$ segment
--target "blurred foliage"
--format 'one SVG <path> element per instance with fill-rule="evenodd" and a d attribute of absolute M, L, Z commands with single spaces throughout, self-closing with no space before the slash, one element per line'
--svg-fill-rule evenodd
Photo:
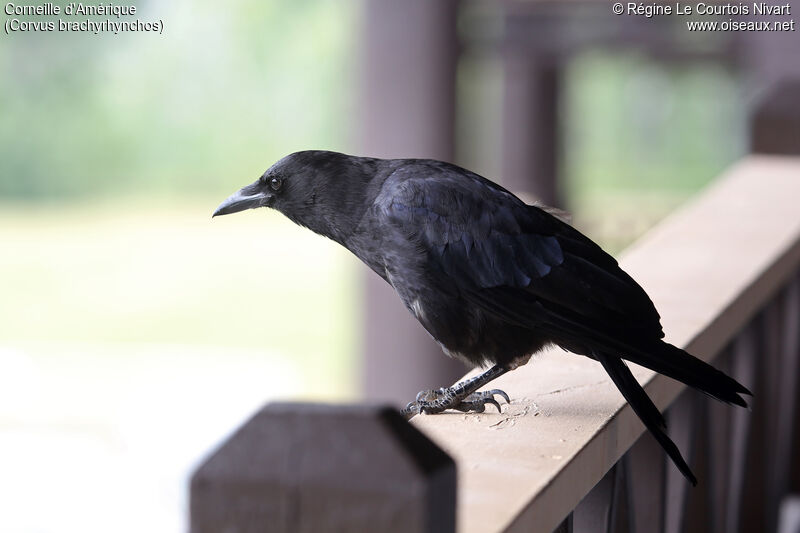
<path fill-rule="evenodd" d="M 246 280 L 246 295 L 263 291 L 259 309 L 270 315 L 270 343 L 299 361 L 304 355 L 337 352 L 336 360 L 355 350 L 352 336 L 333 349 L 324 342 L 357 322 L 353 263 L 339 270 L 339 258 L 324 260 L 322 239 L 303 241 L 311 255 L 304 260 L 318 268 L 328 265 L 342 283 L 309 284 L 310 275 L 270 244 L 304 237 L 274 214 L 257 213 L 265 222 L 247 230 L 240 219 L 233 234 L 228 220 L 209 225 L 208 215 L 216 202 L 290 151 L 315 147 L 345 150 L 357 120 L 353 119 L 358 2 L 234 0 L 223 7 L 209 0 L 138 3 L 140 19 L 164 19 L 165 34 L 16 34 L 0 39 L 0 198 L 6 202 L 5 237 L 18 261 L 7 263 L 4 279 L 19 280 L 10 292 L 5 334 L 32 340 L 46 330 L 50 339 L 178 342 L 189 339 L 199 343 L 253 347 L 263 343 L 262 316 L 254 313 L 220 313 L 216 306 Z M 569 201 L 579 226 L 615 252 L 744 153 L 745 123 L 737 74 L 711 62 L 662 63 L 642 54 L 597 49 L 578 54 L 566 66 L 561 104 L 566 135 L 562 166 Z M 499 177 L 503 71 L 497 53 L 467 49 L 458 69 L 458 161 L 489 177 Z M 248 231 L 240 244 L 250 255 L 238 256 L 205 280 L 191 279 L 193 268 L 215 264 L 225 241 Z M 287 306 L 292 296 L 310 288 L 306 299 L 332 302 L 319 316 L 304 316 L 303 305 Z M 297 329 L 301 316 L 318 325 L 327 319 L 340 308 L 342 319 L 319 337 Z M 76 198 L 113 197 L 86 225 L 79 220 L 83 207 Z M 70 199 L 75 208 L 11 208 L 20 200 Z M 69 311 L 80 298 L 100 301 L 84 315 Z M 124 273 L 105 285 L 126 290 L 107 301 L 113 290 L 97 282 L 125 267 Z M 96 226 L 107 229 L 88 244 L 78 237 Z M 284 292 L 279 299 L 270 283 L 270 274 L 278 276 Z M 211 231 L 225 231 L 215 248 L 207 246 Z M 287 271 L 267 273 L 272 258 Z M 194 233 L 173 230 L 191 219 Z M 197 287 L 211 288 L 220 285 L 217 294 L 193 292 Z M 205 324 L 222 316 L 231 319 L 225 326 Z M 60 254 L 84 261 L 73 269 Z M 164 213 L 181 210 L 185 217 L 171 220 Z M 133 328 L 128 310 L 141 308 Z M 291 339 L 304 339 L 311 343 L 291 346 Z M 129 201 L 123 197 L 139 195 L 148 201 Z M 177 195 L 190 197 L 178 206 L 173 198 Z M 62 225 L 75 235 L 54 232 Z M 215 201 L 191 199 L 214 194 Z M 186 242 L 204 250 L 189 252 Z M 146 223 L 147 215 L 164 224 Z"/>
<path fill-rule="evenodd" d="M 676 62 L 660 61 L 635 51 L 624 52 L 597 49 L 578 55 L 566 69 L 562 111 L 565 124 L 566 149 L 562 154 L 563 186 L 569 209 L 575 214 L 574 223 L 612 253 L 619 252 L 746 153 L 747 106 L 743 96 L 741 73 L 718 62 L 703 60 Z"/>
<path fill-rule="evenodd" d="M 348 137 L 347 121 L 357 3 L 333 1 L 236 0 L 227 2 L 176 0 L 169 2 L 137 2 L 142 20 L 164 19 L 164 34 L 134 33 L 107 34 L 17 33 L 3 37 L 0 51 L 0 197 L 53 198 L 152 191 L 187 194 L 225 191 L 248 181 L 285 153 L 308 147 L 343 149 Z"/>
<path fill-rule="evenodd" d="M 746 119 L 738 74 L 718 63 L 707 61 L 676 63 L 659 62 L 634 52 L 623 54 L 595 50 L 579 55 L 568 67 L 564 110 L 566 123 L 567 151 L 563 155 L 569 197 L 574 203 L 595 195 L 633 191 L 661 194 L 688 195 L 715 177 L 727 166 L 746 152 Z"/>
<path fill-rule="evenodd" d="M 618 252 L 746 153 L 746 105 L 742 89 L 742 73 L 717 61 L 706 59 L 663 61 L 631 48 L 623 50 L 597 47 L 575 54 L 565 64 L 559 108 L 564 134 L 560 159 L 561 185 L 567 209 L 572 212 L 575 224 L 613 253 Z M 477 45 L 467 49 L 458 71 L 458 161 L 490 178 L 502 176 L 502 160 L 503 66 L 498 56 L 489 49 Z"/>

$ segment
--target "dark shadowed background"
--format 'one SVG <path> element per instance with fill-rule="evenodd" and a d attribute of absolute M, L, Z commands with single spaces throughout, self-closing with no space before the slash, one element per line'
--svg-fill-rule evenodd
<path fill-rule="evenodd" d="M 184 526 L 185 476 L 201 456 L 250 413 L 270 399 L 410 399 L 419 388 L 442 385 L 463 370 L 447 364 L 378 279 L 342 249 L 266 210 L 211 221 L 210 215 L 219 202 L 288 152 L 311 148 L 387 157 L 433 157 L 454 161 L 522 193 L 533 193 L 574 213 L 574 224 L 615 253 L 748 151 L 747 124 L 752 108 L 778 80 L 800 71 L 797 32 L 783 35 L 748 32 L 688 32 L 685 18 L 614 16 L 608 4 L 469 1 L 202 1 L 133 2 L 141 19 L 163 20 L 164 33 L 77 34 L 21 32 L 0 35 L 0 472 L 0 531 L 180 531 Z M 433 364 L 427 374 L 398 356 L 410 351 Z M 1 14 L 3 21 L 47 18 Z"/>

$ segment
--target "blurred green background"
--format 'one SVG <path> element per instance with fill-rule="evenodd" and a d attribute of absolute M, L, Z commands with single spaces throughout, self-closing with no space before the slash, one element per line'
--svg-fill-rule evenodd
<path fill-rule="evenodd" d="M 312 145 L 341 149 L 347 147 L 349 95 L 352 91 L 357 3 L 332 1 L 264 2 L 235 1 L 222 6 L 211 1 L 138 2 L 140 19 L 164 19 L 164 35 L 140 33 L 100 34 L 16 33 L 3 38 L 0 59 L 4 74 L 0 83 L 3 109 L 0 137 L 3 149 L 0 195 L 16 199 L 55 199 L 167 195 L 182 197 L 210 195 L 235 186 L 280 155 Z"/>
<path fill-rule="evenodd" d="M 237 2 L 224 5 L 208 2 L 139 3 L 139 17 L 164 19 L 165 34 L 12 34 L 0 43 L 2 118 L 0 122 L 0 231 L 5 250 L 0 272 L 6 286 L 0 320 L 0 341 L 170 343 L 270 349 L 307 368 L 318 368 L 320 376 L 297 394 L 343 394 L 352 386 L 344 369 L 353 362 L 353 274 L 338 249 L 298 231 L 273 213 L 211 221 L 210 213 L 230 192 L 251 181 L 283 154 L 310 147 L 344 150 L 348 147 L 357 3 L 329 2 Z"/>
<path fill-rule="evenodd" d="M 359 103 L 358 64 L 360 3 L 331 0 L 213 2 L 176 0 L 168 2 L 138 2 L 140 19 L 164 19 L 164 34 L 16 34 L 0 36 L 0 382 L 0 458 L 1 469 L 0 500 L 21 502 L 0 520 L 2 531 L 67 531 L 71 519 L 79 531 L 106 531 L 111 521 L 116 531 L 174 531 L 181 528 L 182 477 L 211 444 L 269 398 L 357 398 L 360 275 L 365 269 L 342 249 L 264 210 L 211 221 L 210 214 L 219 202 L 288 152 L 311 148 L 358 152 L 353 136 Z M 746 151 L 739 74 L 710 62 L 666 64 L 634 52 L 594 49 L 575 56 L 567 67 L 562 111 L 567 130 L 563 165 L 568 204 L 579 227 L 616 252 Z M 482 154 L 480 124 L 500 98 L 496 60 L 467 57 L 459 69 L 459 154 Z M 120 529 L 117 522 L 128 503 L 108 486 L 141 500 L 146 511 Z M 69 490 L 95 500 L 90 508 L 56 497 Z M 64 501 L 28 528 L 42 501 Z"/>

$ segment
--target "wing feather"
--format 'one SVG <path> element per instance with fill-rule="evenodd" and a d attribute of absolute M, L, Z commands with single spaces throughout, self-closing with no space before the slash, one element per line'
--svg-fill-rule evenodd
<path fill-rule="evenodd" d="M 564 314 L 572 320 L 581 320 L 605 332 L 619 332 L 643 338 L 663 337 L 660 319 L 650 299 L 637 283 L 620 269 L 616 261 L 593 242 L 572 227 L 535 206 L 529 206 L 503 189 L 474 174 L 474 179 L 438 173 L 433 178 L 423 172 L 406 169 L 407 174 L 392 181 L 379 202 L 385 222 L 400 228 L 411 228 L 416 234 L 408 235 L 429 253 L 430 265 L 455 282 L 466 297 L 507 321 L 530 325 L 538 322 L 549 313 Z"/>

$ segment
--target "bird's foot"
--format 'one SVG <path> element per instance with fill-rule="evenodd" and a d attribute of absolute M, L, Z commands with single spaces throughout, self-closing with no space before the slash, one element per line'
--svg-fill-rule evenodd
<path fill-rule="evenodd" d="M 505 392 L 499 389 L 494 389 L 487 391 L 473 392 L 465 395 L 461 390 L 456 390 L 457 386 L 423 391 L 417 394 L 416 400 L 409 403 L 400 413 L 408 419 L 420 413 L 431 414 L 441 413 L 449 408 L 463 412 L 472 412 L 481 413 L 485 411 L 487 404 L 492 404 L 501 412 L 501 406 L 494 397 L 496 395 L 501 397 L 509 404 L 511 399 Z"/>
<path fill-rule="evenodd" d="M 480 413 L 485 411 L 486 404 L 493 404 L 497 409 L 499 414 L 502 412 L 501 405 L 494 399 L 494 395 L 500 396 L 508 403 L 510 403 L 510 398 L 503 390 L 497 389 L 493 389 L 488 391 L 475 392 L 469 395 L 458 404 L 451 408 L 463 412 L 473 412 Z"/>

